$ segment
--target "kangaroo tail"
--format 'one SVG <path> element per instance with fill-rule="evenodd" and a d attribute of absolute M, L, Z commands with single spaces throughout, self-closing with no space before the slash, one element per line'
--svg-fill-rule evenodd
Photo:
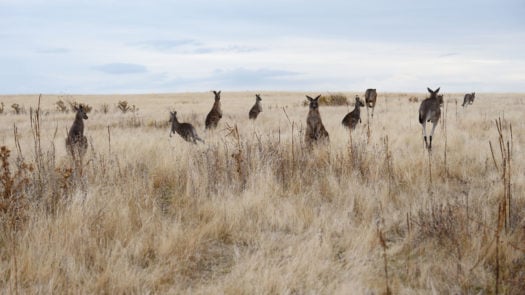
<path fill-rule="evenodd" d="M 419 116 L 419 120 L 420 124 L 423 124 L 424 120 L 422 113 L 420 111 Z"/>

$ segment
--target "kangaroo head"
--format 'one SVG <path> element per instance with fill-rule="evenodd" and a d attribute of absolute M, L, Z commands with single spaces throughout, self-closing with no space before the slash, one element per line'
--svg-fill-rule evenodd
<path fill-rule="evenodd" d="M 220 99 L 220 97 L 221 91 L 218 91 L 218 92 L 214 90 L 213 92 L 215 96 L 215 101 L 219 101 Z"/>
<path fill-rule="evenodd" d="M 433 98 L 437 98 L 436 97 L 440 89 L 440 87 L 439 87 L 434 91 L 427 87 L 428 92 L 432 95 L 429 97 Z"/>
<path fill-rule="evenodd" d="M 355 100 L 355 105 L 357 106 L 364 107 L 365 105 L 361 99 L 360 99 L 358 95 L 356 95 Z"/>
<path fill-rule="evenodd" d="M 310 103 L 309 104 L 309 108 L 314 110 L 318 109 L 318 101 L 321 96 L 321 95 L 316 96 L 318 97 L 313 98 L 307 95 L 306 96 Z"/>
<path fill-rule="evenodd" d="M 176 118 L 177 113 L 176 111 L 172 111 L 171 113 L 170 111 L 170 117 L 169 122 L 173 122 L 177 120 L 177 116 Z"/>
<path fill-rule="evenodd" d="M 74 106 L 74 109 L 77 113 L 77 117 L 79 117 L 85 120 L 89 119 L 88 118 L 86 109 L 84 105 L 82 104 L 77 105 L 79 106 Z"/>
<path fill-rule="evenodd" d="M 256 100 L 257 102 L 262 101 L 261 96 L 260 98 L 260 94 L 256 94 Z"/>

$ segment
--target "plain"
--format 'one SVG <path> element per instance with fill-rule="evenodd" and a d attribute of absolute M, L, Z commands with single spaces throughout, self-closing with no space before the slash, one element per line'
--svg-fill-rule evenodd
<path fill-rule="evenodd" d="M 314 96 L 319 93 L 261 92 L 263 110 L 255 121 L 247 117 L 256 92 L 221 92 L 223 117 L 216 130 L 204 131 L 204 120 L 213 103 L 213 93 L 150 94 L 146 95 L 42 95 L 24 95 L 0 96 L 5 108 L 0 118 L 1 171 L 0 293 L 89 293 L 296 294 L 461 293 L 466 294 L 507 292 L 514 295 L 525 289 L 525 166 L 523 150 L 525 142 L 525 95 L 477 93 L 475 103 L 461 108 L 463 94 L 445 94 L 441 118 L 435 131 L 432 152 L 425 150 L 417 112 L 424 93 L 381 93 L 379 89 L 374 118 L 368 118 L 366 107 L 361 108 L 362 121 L 351 133 L 340 122 L 353 106 L 354 93 L 346 92 L 349 106 L 320 106 L 321 117 L 330 137 L 329 144 L 307 149 L 303 141 L 308 106 L 304 106 L 305 94 Z M 57 109 L 57 101 L 84 103 L 92 107 L 84 130 L 90 146 L 81 166 L 74 164 L 66 152 L 65 137 L 75 115 L 71 111 Z M 170 138 L 169 112 L 176 110 L 180 121 L 192 123 L 206 143 L 190 144 L 177 135 Z M 124 112 L 116 107 L 120 100 L 136 107 Z M 14 103 L 19 103 L 19 114 L 15 114 Z"/>

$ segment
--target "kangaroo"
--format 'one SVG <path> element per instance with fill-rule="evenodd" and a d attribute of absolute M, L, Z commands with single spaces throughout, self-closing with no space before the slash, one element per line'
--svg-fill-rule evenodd
<path fill-rule="evenodd" d="M 251 119 L 255 120 L 258 116 L 261 111 L 262 113 L 262 107 L 260 102 L 262 101 L 260 94 L 256 94 L 256 101 L 252 108 L 250 109 L 249 114 L 249 119 Z"/>
<path fill-rule="evenodd" d="M 195 129 L 191 124 L 187 123 L 180 123 L 177 118 L 177 113 L 178 112 L 174 111 L 170 113 L 170 121 L 172 124 L 170 133 L 170 137 L 175 133 L 179 134 L 182 138 L 189 142 L 196 144 L 198 140 L 204 143 L 204 141 L 198 135 Z"/>
<path fill-rule="evenodd" d="M 87 120 L 88 118 L 84 105 L 80 104 L 79 106 L 75 106 L 74 109 L 76 113 L 75 119 L 68 133 L 66 140 L 66 147 L 69 153 L 75 158 L 79 155 L 81 160 L 86 152 L 88 147 L 88 143 L 87 138 L 83 135 L 84 131 L 84 124 L 83 120 Z"/>
<path fill-rule="evenodd" d="M 329 141 L 329 135 L 324 126 L 322 122 L 318 107 L 318 101 L 321 96 L 320 94 L 315 98 L 311 98 L 310 96 L 306 96 L 309 101 L 309 111 L 306 122 L 305 143 L 310 147 L 318 141 L 327 142 Z"/>
<path fill-rule="evenodd" d="M 440 88 L 437 88 L 434 92 L 429 88 L 426 89 L 430 92 L 430 97 L 423 100 L 420 106 L 419 111 L 419 121 L 422 126 L 425 145 L 428 150 L 431 150 L 432 144 L 432 137 L 441 114 L 440 105 L 440 99 L 438 95 Z M 429 138 L 429 143 L 427 143 L 426 122 L 432 122 L 433 126 Z"/>
<path fill-rule="evenodd" d="M 463 102 L 462 106 L 465 107 L 469 104 L 473 104 L 475 97 L 475 92 L 471 92 L 473 93 L 469 93 L 465 94 L 464 98 L 464 102 Z"/>
<path fill-rule="evenodd" d="M 376 103 L 377 95 L 376 89 L 367 89 L 365 93 L 365 100 L 367 108 L 367 112 L 369 107 L 370 108 L 372 109 L 371 115 L 373 118 L 373 115 Z"/>
<path fill-rule="evenodd" d="M 222 117 L 222 113 L 220 101 L 220 97 L 221 91 L 213 91 L 213 92 L 215 96 L 215 101 L 212 108 L 208 114 L 205 120 L 205 129 L 213 129 L 217 127 L 219 121 Z"/>
<path fill-rule="evenodd" d="M 360 112 L 360 107 L 364 107 L 365 105 L 362 100 L 360 100 L 359 96 L 356 95 L 355 100 L 355 106 L 354 110 L 350 112 L 344 117 L 342 121 L 342 125 L 346 127 L 351 129 L 355 129 L 355 128 L 360 121 L 361 123 Z"/>

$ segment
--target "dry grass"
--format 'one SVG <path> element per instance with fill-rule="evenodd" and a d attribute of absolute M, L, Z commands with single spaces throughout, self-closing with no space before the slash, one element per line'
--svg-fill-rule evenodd
<path fill-rule="evenodd" d="M 24 204 L 0 212 L 3 229 L 0 234 L 0 293 L 144 293 L 249 294 L 276 293 L 367 294 L 476 293 L 481 292 L 519 294 L 525 287 L 525 195 L 524 128 L 525 94 L 477 94 L 477 101 L 467 109 L 456 107 L 461 94 L 445 94 L 444 113 L 436 131 L 432 155 L 425 150 L 417 117 L 418 103 L 409 103 L 409 97 L 424 97 L 425 93 L 379 94 L 373 122 L 365 118 L 355 131 L 350 134 L 339 124 L 349 107 L 322 106 L 320 110 L 331 144 L 307 151 L 303 142 L 307 107 L 302 106 L 304 93 L 264 92 L 263 111 L 254 123 L 247 118 L 253 100 L 252 93 L 223 93 L 221 101 L 224 115 L 217 130 L 204 133 L 204 119 L 214 100 L 210 93 L 97 96 L 74 95 L 71 99 L 94 107 L 85 125 L 90 148 L 81 167 L 76 167 L 66 153 L 64 140 L 74 116 L 56 110 L 58 96 L 44 95 L 38 112 L 38 96 L 0 96 L 2 103 L 31 106 L 33 120 L 26 114 L 0 114 L 0 144 L 12 152 L 3 155 L 2 183 L 15 184 L 7 190 L 1 185 L 3 203 L 23 197 Z M 169 110 L 177 109 L 182 121 L 192 123 L 207 144 L 193 145 L 176 136 L 169 139 Z M 125 113 L 106 108 L 124 100 L 139 110 Z M 19 216 L 16 227 L 11 227 L 13 216 Z M 342 93 L 349 98 L 357 93 Z M 501 118 L 498 129 L 494 120 Z"/>

